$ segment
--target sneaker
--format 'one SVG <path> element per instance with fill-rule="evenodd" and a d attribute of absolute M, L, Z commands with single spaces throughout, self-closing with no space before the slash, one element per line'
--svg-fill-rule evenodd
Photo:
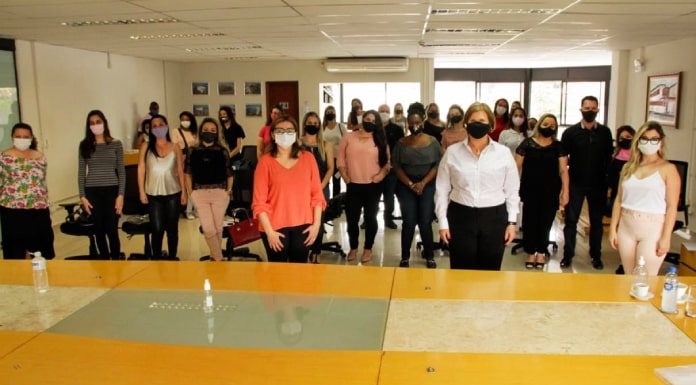
<path fill-rule="evenodd" d="M 604 267 L 602 260 L 599 258 L 592 258 L 592 265 L 594 269 L 598 270 L 602 270 Z"/>
<path fill-rule="evenodd" d="M 563 268 L 569 268 L 572 264 L 572 258 L 566 257 L 564 257 L 560 263 L 560 267 Z"/>
<path fill-rule="evenodd" d="M 409 267 L 409 260 L 407 259 L 402 259 L 400 262 L 399 267 Z"/>
<path fill-rule="evenodd" d="M 431 258 L 426 260 L 426 267 L 429 269 L 433 269 L 437 267 L 437 265 L 434 259 Z"/>

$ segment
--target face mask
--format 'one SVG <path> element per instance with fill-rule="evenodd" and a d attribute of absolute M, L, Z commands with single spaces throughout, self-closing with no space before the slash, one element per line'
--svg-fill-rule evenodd
<path fill-rule="evenodd" d="M 275 141 L 278 146 L 284 149 L 290 148 L 295 142 L 296 144 L 296 134 L 297 133 L 293 132 L 292 133 L 284 134 L 276 134 L 275 137 Z"/>
<path fill-rule="evenodd" d="M 403 114 L 403 110 L 401 109 L 395 109 L 395 115 L 401 115 Z"/>
<path fill-rule="evenodd" d="M 461 115 L 454 115 L 450 117 L 450 122 L 453 124 L 457 124 L 463 121 L 463 116 Z"/>
<path fill-rule="evenodd" d="M 639 142 L 638 144 L 638 148 L 642 154 L 647 155 L 651 155 L 655 154 L 659 151 L 661 143 L 653 144 L 651 143 L 643 144 Z"/>
<path fill-rule="evenodd" d="M 317 125 L 306 125 L 305 128 L 305 132 L 310 135 L 316 135 L 319 131 L 319 126 Z"/>
<path fill-rule="evenodd" d="M 329 113 L 325 114 L 325 120 L 328 121 L 334 121 L 336 117 L 336 114 L 334 113 Z"/>
<path fill-rule="evenodd" d="M 512 120 L 513 124 L 517 127 L 522 126 L 525 120 L 523 117 L 514 117 Z"/>
<path fill-rule="evenodd" d="M 476 139 L 482 138 L 490 132 L 490 125 L 485 123 L 476 122 L 472 122 L 467 124 L 467 130 L 470 136 Z"/>
<path fill-rule="evenodd" d="M 632 141 L 632 139 L 620 139 L 618 143 L 618 146 L 623 149 L 629 149 L 631 145 Z"/>
<path fill-rule="evenodd" d="M 13 138 L 13 145 L 17 150 L 22 151 L 29 149 L 32 143 L 32 139 L 28 138 Z"/>
<path fill-rule="evenodd" d="M 104 125 L 102 124 L 93 124 L 95 125 L 90 125 L 90 129 L 94 135 L 102 135 L 104 132 Z"/>
<path fill-rule="evenodd" d="M 555 130 L 553 128 L 549 127 L 539 127 L 538 131 L 543 137 L 547 138 L 551 137 L 555 134 Z"/>
<path fill-rule="evenodd" d="M 374 131 L 376 128 L 376 126 L 374 122 L 364 122 L 362 125 L 364 131 L 369 133 L 374 132 Z"/>
<path fill-rule="evenodd" d="M 380 117 L 382 121 L 383 124 L 386 124 L 388 122 L 389 118 L 389 114 L 387 113 L 380 113 Z"/>
<path fill-rule="evenodd" d="M 150 115 L 152 116 L 159 115 L 159 110 L 157 109 L 151 109 L 150 111 Z"/>
<path fill-rule="evenodd" d="M 416 135 L 422 132 L 422 126 L 418 125 L 414 125 L 416 126 L 409 126 L 409 131 L 410 131 L 412 135 Z"/>
<path fill-rule="evenodd" d="M 210 143 L 214 143 L 217 138 L 217 134 L 212 132 L 201 132 L 200 135 L 200 137 L 203 142 Z"/>
<path fill-rule="evenodd" d="M 157 138 L 165 138 L 168 132 L 168 127 L 166 126 L 160 126 L 151 129 L 152 134 Z"/>
<path fill-rule="evenodd" d="M 188 129 L 190 127 L 191 123 L 190 121 L 181 121 L 180 124 L 182 128 Z"/>
<path fill-rule="evenodd" d="M 597 115 L 597 111 L 582 111 L 583 120 L 587 122 L 593 122 L 595 119 Z"/>
<path fill-rule="evenodd" d="M 496 115 L 500 116 L 504 115 L 507 111 L 507 108 L 503 106 L 497 106 L 496 109 Z"/>
<path fill-rule="evenodd" d="M 439 112 L 433 111 L 432 111 L 428 113 L 428 117 L 431 119 L 435 119 L 439 117 Z"/>

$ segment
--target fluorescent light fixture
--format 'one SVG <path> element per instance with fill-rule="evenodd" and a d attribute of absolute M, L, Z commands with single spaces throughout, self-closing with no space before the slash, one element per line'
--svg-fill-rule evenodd
<path fill-rule="evenodd" d="M 243 50 L 260 49 L 264 48 L 259 45 L 248 45 L 246 46 L 237 46 L 215 47 L 211 47 L 189 48 L 185 49 L 186 52 L 221 52 L 232 51 Z"/>
<path fill-rule="evenodd" d="M 172 18 L 133 18 L 131 19 L 98 20 L 73 21 L 60 23 L 63 26 L 73 27 L 94 26 L 128 25 L 143 24 L 173 23 L 179 22 L 179 20 Z"/>
<path fill-rule="evenodd" d="M 180 39 L 195 38 L 216 37 L 227 36 L 223 33 L 175 33 L 171 34 L 167 34 L 145 35 L 134 35 L 130 36 L 131 39 L 136 40 L 147 40 L 170 39 Z"/>
<path fill-rule="evenodd" d="M 500 43 L 428 43 L 423 41 L 419 41 L 419 46 L 424 47 L 496 47 L 500 45 Z"/>
<path fill-rule="evenodd" d="M 435 33 L 468 33 L 491 34 L 518 34 L 527 31 L 523 29 L 505 29 L 483 28 L 426 28 L 426 33 L 430 32 Z"/>
<path fill-rule="evenodd" d="M 431 14 L 436 15 L 469 15 L 492 14 L 532 14 L 547 15 L 554 14 L 560 10 L 558 9 L 490 9 L 476 8 L 454 9 L 438 8 L 440 9 L 432 9 Z"/>

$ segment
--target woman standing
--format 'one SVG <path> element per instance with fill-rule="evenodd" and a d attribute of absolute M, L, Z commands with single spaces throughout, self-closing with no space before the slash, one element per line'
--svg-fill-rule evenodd
<path fill-rule="evenodd" d="M 670 247 L 671 235 L 676 218 L 681 182 L 679 173 L 675 166 L 664 158 L 665 136 L 662 126 L 658 122 L 649 121 L 640 127 L 631 146 L 631 156 L 621 172 L 619 190 L 614 204 L 610 229 L 610 243 L 614 249 L 618 249 L 625 272 L 632 272 L 639 256 L 644 256 L 649 275 L 657 275 L 664 258 Z"/>
<path fill-rule="evenodd" d="M 221 106 L 218 113 L 220 123 L 225 141 L 229 147 L 231 161 L 233 164 L 242 160 L 243 158 L 241 153 L 243 140 L 245 137 L 245 133 L 241 125 L 238 124 L 235 117 L 235 114 L 229 106 Z"/>
<path fill-rule="evenodd" d="M 13 147 L 4 150 L 0 155 L 0 225 L 2 229 L 2 246 L 4 259 L 23 259 L 27 257 L 27 252 L 40 251 L 43 257 L 51 260 L 55 255 L 53 244 L 54 236 L 52 228 L 46 179 L 47 163 L 44 154 L 37 150 L 37 143 L 30 125 L 23 123 L 18 123 L 13 126 L 11 133 Z"/>
<path fill-rule="evenodd" d="M 509 105 L 507 99 L 502 98 L 495 101 L 495 125 L 489 137 L 495 141 L 498 141 L 501 133 L 504 130 L 509 126 L 510 120 L 509 109 Z"/>
<path fill-rule="evenodd" d="M 186 162 L 185 180 L 187 191 L 191 191 L 191 198 L 197 211 L 203 232 L 210 251 L 210 261 L 220 261 L 223 257 L 221 246 L 224 216 L 229 203 L 233 182 L 232 171 L 229 165 L 229 151 L 225 143 L 217 122 L 211 118 L 205 118 L 202 122 L 200 127 L 199 144 L 193 148 Z"/>
<path fill-rule="evenodd" d="M 523 247 L 528 256 L 524 266 L 528 269 L 536 268 L 542 271 L 545 265 L 550 231 L 558 208 L 567 204 L 569 198 L 568 158 L 561 144 L 556 138 L 558 126 L 556 117 L 550 113 L 541 116 L 539 123 L 531 137 L 523 141 L 516 149 L 516 161 L 518 168 L 521 172 L 520 197 L 524 203 L 522 216 L 524 232 Z"/>
<path fill-rule="evenodd" d="M 482 103 L 474 103 L 467 110 L 463 118 L 467 125 L 468 138 L 464 141 L 450 146 L 441 160 L 437 173 L 435 200 L 437 217 L 440 225 L 440 238 L 449 245 L 450 255 L 450 265 L 452 269 L 500 270 L 505 245 L 510 243 L 515 237 L 516 227 L 515 219 L 519 210 L 519 177 L 514 160 L 508 148 L 492 140 L 489 136 L 495 119 L 489 107 Z"/>
<path fill-rule="evenodd" d="M 262 155 L 268 152 L 270 148 L 271 139 L 270 134 L 270 127 L 273 121 L 274 121 L 282 116 L 283 111 L 281 106 L 278 105 L 273 107 L 266 123 L 260 130 L 258 135 L 257 144 L 257 159 L 261 159 Z"/>
<path fill-rule="evenodd" d="M 138 184 L 141 204 L 149 205 L 150 226 L 152 233 L 152 243 L 153 259 L 163 259 L 162 246 L 165 230 L 167 235 L 169 259 L 178 261 L 178 228 L 180 205 L 187 205 L 187 194 L 182 192 L 182 188 L 185 184 L 183 168 L 184 156 L 178 145 L 171 142 L 167 120 L 164 116 L 156 115 L 151 118 L 150 137 L 148 143 L 142 144 L 139 152 L 138 175 Z"/>
<path fill-rule="evenodd" d="M 311 153 L 304 151 L 298 141 L 299 127 L 292 117 L 283 117 L 273 122 L 271 129 L 271 147 L 269 153 L 261 158 L 255 171 L 252 208 L 254 213 L 254 217 L 259 219 L 261 235 L 267 254 L 269 262 L 285 262 L 306 263 L 309 249 L 316 239 L 321 225 L 321 213 L 327 204 L 321 190 L 321 182 L 315 158 Z"/>
<path fill-rule="evenodd" d="M 396 188 L 396 194 L 399 200 L 402 214 L 403 226 L 401 237 L 401 258 L 400 267 L 408 267 L 415 230 L 417 223 L 423 244 L 423 254 L 428 268 L 435 268 L 432 222 L 434 208 L 435 180 L 437 169 L 441 156 L 441 150 L 440 145 L 435 138 L 422 132 L 418 129 L 415 134 L 401 139 L 396 144 L 392 158 L 392 163 L 399 181 Z M 421 103 L 413 103 L 409 108 L 408 116 L 409 126 L 414 127 L 419 127 L 424 117 L 424 109 Z"/>
<path fill-rule="evenodd" d="M 455 104 L 450 107 L 447 116 L 447 122 L 448 120 L 447 128 L 442 133 L 441 145 L 444 152 L 450 145 L 466 140 L 467 135 L 463 120 L 464 116 L 464 111 L 460 106 Z"/>
<path fill-rule="evenodd" d="M 424 133 L 434 137 L 439 144 L 442 140 L 442 132 L 446 125 L 440 120 L 439 106 L 435 103 L 430 103 L 426 109 L 426 113 L 427 119 L 424 123 L 423 128 Z"/>
<path fill-rule="evenodd" d="M 388 145 L 380 116 L 376 111 L 370 110 L 363 115 L 362 124 L 359 130 L 347 133 L 341 140 L 337 162 L 340 173 L 347 185 L 346 215 L 350 247 L 350 251 L 347 257 L 348 261 L 356 260 L 359 237 L 359 220 L 361 212 L 364 208 L 365 232 L 364 251 L 360 259 L 364 264 L 372 259 L 372 248 L 377 231 L 377 217 L 379 199 L 383 190 L 382 181 L 390 170 Z"/>
<path fill-rule="evenodd" d="M 403 107 L 401 103 L 396 103 L 394 106 L 394 114 L 391 120 L 396 125 L 400 126 L 404 133 L 404 136 L 407 136 L 409 133 L 407 127 L 408 126 L 407 119 L 404 113 Z"/>
<path fill-rule="evenodd" d="M 323 131 L 322 138 L 331 145 L 334 158 L 334 166 L 335 164 L 335 158 L 338 153 L 338 146 L 346 130 L 342 123 L 338 123 L 336 119 L 336 112 L 334 106 L 327 106 L 324 112 Z M 331 173 L 332 197 L 336 197 L 340 193 L 341 185 L 340 175 L 337 173 Z"/>
<path fill-rule="evenodd" d="M 618 185 L 621 171 L 623 167 L 630 158 L 632 141 L 635 134 L 635 130 L 631 126 L 625 125 L 617 128 L 617 144 L 611 161 L 608 167 L 607 174 L 607 178 L 610 195 L 606 216 L 611 217 L 612 214 L 613 204 L 616 198 L 618 190 Z"/>
<path fill-rule="evenodd" d="M 86 212 L 91 215 L 92 221 L 95 227 L 95 234 L 99 253 L 102 259 L 120 259 L 120 241 L 118 233 L 118 220 L 122 212 L 125 187 L 125 169 L 123 161 L 123 147 L 121 142 L 111 137 L 107 121 L 103 113 L 98 110 L 88 112 L 85 133 L 85 138 L 80 142 L 79 151 L 78 186 L 81 204 Z"/>
<path fill-rule="evenodd" d="M 528 126 L 527 115 L 524 109 L 518 107 L 512 110 L 512 113 L 508 128 L 501 132 L 499 139 L 499 143 L 508 147 L 513 155 L 516 153 L 517 148 L 527 137 Z"/>
<path fill-rule="evenodd" d="M 363 109 L 363 105 L 360 99 L 354 98 L 351 102 L 351 110 L 348 116 L 347 123 L 347 127 L 349 131 L 355 131 L 359 129 L 362 122 L 363 113 L 364 113 Z"/>
<path fill-rule="evenodd" d="M 180 123 L 178 129 L 170 132 L 172 142 L 178 145 L 183 154 L 184 165 L 186 158 L 193 146 L 197 145 L 197 140 L 198 126 L 194 115 L 188 111 L 182 111 L 179 116 Z M 194 219 L 194 213 L 193 204 L 190 199 L 189 192 L 184 191 L 181 193 L 187 196 L 187 201 L 185 211 L 186 219 Z M 184 188 L 186 184 L 181 184 L 182 188 Z M 181 174 L 183 177 L 183 172 Z"/>

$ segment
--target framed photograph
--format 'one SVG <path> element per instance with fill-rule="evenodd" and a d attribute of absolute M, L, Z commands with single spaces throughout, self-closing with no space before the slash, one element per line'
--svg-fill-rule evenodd
<path fill-rule="evenodd" d="M 207 82 L 192 82 L 192 94 L 195 95 L 209 95 L 209 83 Z"/>
<path fill-rule="evenodd" d="M 193 107 L 193 112 L 194 116 L 199 117 L 205 117 L 209 116 L 209 105 L 207 104 L 194 104 Z"/>
<path fill-rule="evenodd" d="M 230 81 L 228 82 L 218 82 L 218 95 L 235 95 L 235 83 Z"/>
<path fill-rule="evenodd" d="M 655 121 L 663 125 L 678 128 L 679 110 L 680 104 L 681 72 L 672 74 L 651 76 L 648 77 L 646 108 L 646 120 L 650 120 Z"/>
<path fill-rule="evenodd" d="M 261 82 L 251 81 L 245 81 L 244 86 L 245 95 L 261 95 Z"/>
<path fill-rule="evenodd" d="M 262 115 L 262 104 L 258 103 L 254 103 L 252 104 L 246 104 L 245 108 L 245 112 L 247 117 L 261 117 Z"/>
<path fill-rule="evenodd" d="M 225 107 L 225 106 L 230 108 L 232 111 L 232 112 L 236 114 L 236 105 L 234 104 L 220 104 L 219 106 L 220 108 Z"/>

